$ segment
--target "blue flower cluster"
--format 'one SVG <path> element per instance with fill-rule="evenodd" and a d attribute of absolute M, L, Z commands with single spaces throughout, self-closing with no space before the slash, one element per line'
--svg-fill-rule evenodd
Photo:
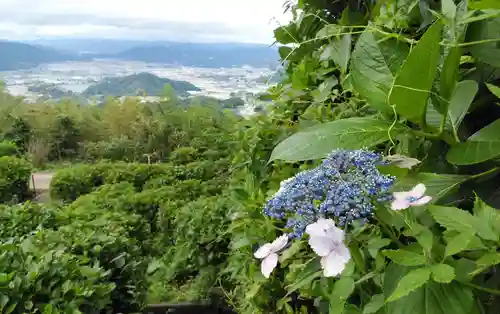
<path fill-rule="evenodd" d="M 366 150 L 338 150 L 333 152 L 325 159 L 321 165 L 313 169 L 301 172 L 294 177 L 282 182 L 280 189 L 267 203 L 264 208 L 264 213 L 272 218 L 287 219 L 287 228 L 292 228 L 294 236 L 301 237 L 307 225 L 314 222 L 319 218 L 334 218 L 342 227 L 356 220 L 365 220 L 370 217 L 377 202 L 386 202 L 392 200 L 392 196 L 389 190 L 395 181 L 394 177 L 381 174 L 376 167 L 384 164 L 382 155 Z"/>

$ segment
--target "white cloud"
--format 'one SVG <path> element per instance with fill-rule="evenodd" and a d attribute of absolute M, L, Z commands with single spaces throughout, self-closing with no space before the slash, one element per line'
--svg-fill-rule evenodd
<path fill-rule="evenodd" d="M 234 41 L 272 43 L 272 30 L 278 25 L 276 21 L 285 22 L 289 17 L 283 14 L 283 0 L 144 0 L 136 1 L 114 0 L 0 0 L 0 36 L 24 38 L 38 36 L 56 36 L 105 37 L 125 38 L 129 37 L 179 40 L 192 38 L 203 41 Z"/>

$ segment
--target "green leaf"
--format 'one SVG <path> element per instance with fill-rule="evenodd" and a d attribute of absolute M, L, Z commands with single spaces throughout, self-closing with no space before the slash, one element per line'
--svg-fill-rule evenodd
<path fill-rule="evenodd" d="M 413 291 L 417 289 L 429 281 L 429 278 L 431 274 L 431 269 L 427 268 L 421 268 L 419 269 L 412 270 L 407 274 L 399 281 L 395 290 L 387 300 L 388 302 L 392 302 L 397 300 L 407 295 Z"/>
<path fill-rule="evenodd" d="M 351 67 L 351 83 L 355 91 L 373 107 L 381 111 L 389 111 L 390 107 L 387 102 L 387 98 L 393 79 L 388 60 L 383 54 L 375 36 L 371 31 L 366 29 L 359 38 L 352 54 Z"/>
<path fill-rule="evenodd" d="M 289 259 L 295 255 L 300 251 L 303 246 L 303 242 L 301 241 L 293 241 L 289 248 L 288 248 L 281 253 L 279 257 L 280 264 L 281 263 L 282 263 Z"/>
<path fill-rule="evenodd" d="M 464 210 L 455 207 L 435 206 L 433 205 L 428 207 L 428 209 L 433 218 L 441 225 L 449 230 L 453 230 L 466 233 L 467 232 L 475 233 L 476 218 L 468 212 Z"/>
<path fill-rule="evenodd" d="M 372 147 L 389 140 L 389 129 L 392 123 L 385 121 L 379 120 L 369 117 L 351 118 L 338 120 L 331 122 L 313 126 L 294 134 L 277 145 L 273 151 L 270 160 L 271 161 L 279 159 L 289 161 L 296 161 L 318 159 L 323 158 L 329 154 L 333 149 L 359 149 L 365 147 Z M 394 133 L 401 131 L 401 127 L 396 127 L 392 129 Z"/>
<path fill-rule="evenodd" d="M 485 203 L 477 196 L 474 206 L 474 213 L 477 218 L 484 223 L 488 224 L 489 226 L 496 235 L 500 235 L 500 214 L 498 210 L 490 206 Z"/>
<path fill-rule="evenodd" d="M 500 119 L 498 119 L 474 134 L 465 142 L 454 146 L 447 152 L 447 161 L 453 164 L 460 165 L 468 165 L 480 163 L 500 156 L 500 136 L 497 135 L 500 131 Z"/>
<path fill-rule="evenodd" d="M 449 283 L 455 279 L 455 272 L 454 268 L 446 264 L 437 264 L 432 266 L 432 279 L 437 282 L 440 283 Z"/>
<path fill-rule="evenodd" d="M 433 282 L 429 282 L 409 294 L 409 295 L 393 302 L 387 303 L 384 308 L 384 314 L 475 314 L 479 314 L 474 295 L 470 289 L 456 282 L 448 284 L 441 284 Z M 404 276 L 408 270 L 403 267 L 391 264 L 385 272 L 383 293 L 388 297 L 393 292 L 400 278 Z"/>
<path fill-rule="evenodd" d="M 447 195 L 451 192 L 456 189 L 464 182 L 468 179 L 468 176 L 460 175 L 440 174 L 430 173 L 426 173 L 422 172 L 412 176 L 408 176 L 404 178 L 397 182 L 394 188 L 394 191 L 408 191 L 418 184 L 422 182 L 427 187 L 426 194 L 433 197 L 432 203 Z"/>
<path fill-rule="evenodd" d="M 442 0 L 441 3 L 441 7 L 442 7 L 441 11 L 444 16 L 448 19 L 452 21 L 455 19 L 456 13 L 457 8 L 453 1 L 454 0 Z"/>
<path fill-rule="evenodd" d="M 486 85 L 490 91 L 492 93 L 498 98 L 500 98 L 500 87 L 490 84 L 486 83 Z"/>
<path fill-rule="evenodd" d="M 461 233 L 450 240 L 447 245 L 445 251 L 445 256 L 451 256 L 461 252 L 465 250 L 474 236 L 474 233 L 471 231 L 468 231 Z"/>
<path fill-rule="evenodd" d="M 440 93 L 441 97 L 448 101 L 451 99 L 456 83 L 458 79 L 460 60 L 462 53 L 461 49 L 458 47 L 452 47 L 449 51 L 447 56 L 446 56 L 440 76 Z"/>
<path fill-rule="evenodd" d="M 373 295 L 369 303 L 366 304 L 363 310 L 363 314 L 370 314 L 377 313 L 383 306 L 385 302 L 383 294 Z"/>
<path fill-rule="evenodd" d="M 418 266 L 426 264 L 427 260 L 425 256 L 414 252 L 402 250 L 385 250 L 381 252 L 385 255 L 385 256 L 389 258 L 394 262 L 400 265 L 409 266 Z"/>
<path fill-rule="evenodd" d="M 425 116 L 429 95 L 434 79 L 436 75 L 440 57 L 440 48 L 439 44 L 441 36 L 442 25 L 440 22 L 436 22 L 428 29 L 422 38 L 411 51 L 396 78 L 389 98 L 390 104 L 396 106 L 396 111 L 409 120 L 413 122 L 420 123 Z"/>
<path fill-rule="evenodd" d="M 477 10 L 488 9 L 500 9 L 500 2 L 497 0 L 483 0 L 479 1 L 475 1 L 471 3 L 470 2 L 470 7 Z"/>
<path fill-rule="evenodd" d="M 416 235 L 417 242 L 419 243 L 426 252 L 430 252 L 432 250 L 433 244 L 433 236 L 432 232 L 428 229 L 423 229 L 421 232 Z"/>
<path fill-rule="evenodd" d="M 451 126 L 456 133 L 468 110 L 478 90 L 478 84 L 474 81 L 468 80 L 457 83 L 449 104 L 448 109 L 448 117 L 451 123 Z"/>
<path fill-rule="evenodd" d="M 346 299 L 351 295 L 355 288 L 355 283 L 352 277 L 341 277 L 340 279 L 336 281 L 334 287 L 333 291 L 333 295 L 340 298 L 345 300 Z"/>
<path fill-rule="evenodd" d="M 341 35 L 340 39 L 335 38 L 330 44 L 325 47 L 325 49 L 321 55 L 319 59 L 323 61 L 332 59 L 334 62 L 340 69 L 343 73 L 347 73 L 348 64 L 350 59 L 351 51 L 351 34 Z"/>
<path fill-rule="evenodd" d="M 372 238 L 368 241 L 367 246 L 367 248 L 370 255 L 374 258 L 378 255 L 377 254 L 382 247 L 388 246 L 392 242 L 388 239 L 384 238 Z"/>
<path fill-rule="evenodd" d="M 500 34 L 500 17 L 475 22 L 469 25 L 467 33 L 468 35 L 468 39 L 472 42 L 481 42 L 469 46 L 469 50 L 474 57 L 482 61 L 495 67 L 500 67 L 500 57 L 498 45 L 498 34 Z"/>
<path fill-rule="evenodd" d="M 476 264 L 480 267 L 488 267 L 500 264 L 500 253 L 496 252 L 492 253 L 488 253 L 486 254 L 476 261 Z"/>

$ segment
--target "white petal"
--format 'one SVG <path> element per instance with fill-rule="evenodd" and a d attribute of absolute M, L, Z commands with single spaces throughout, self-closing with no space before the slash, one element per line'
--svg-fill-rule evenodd
<path fill-rule="evenodd" d="M 426 189 L 425 185 L 421 183 L 417 185 L 409 192 L 409 196 L 411 196 L 416 198 L 420 198 L 424 196 Z"/>
<path fill-rule="evenodd" d="M 287 245 L 288 241 L 288 236 L 289 235 L 285 234 L 275 239 L 271 244 L 271 251 L 275 253 L 279 251 L 285 247 Z"/>
<path fill-rule="evenodd" d="M 321 265 L 323 269 L 324 276 L 327 277 L 334 277 L 340 275 L 344 269 L 350 257 L 347 260 L 342 256 L 337 255 L 337 252 L 334 251 L 321 259 Z"/>
<path fill-rule="evenodd" d="M 262 246 L 254 253 L 254 257 L 260 259 L 262 259 L 266 257 L 270 254 L 272 253 L 272 245 L 269 243 L 267 243 Z"/>
<path fill-rule="evenodd" d="M 410 203 L 405 199 L 398 199 L 396 198 L 391 204 L 391 209 L 394 210 L 399 210 L 408 208 L 410 205 Z"/>
<path fill-rule="evenodd" d="M 307 226 L 305 232 L 311 237 L 320 236 L 327 237 L 331 238 L 334 242 L 338 242 L 343 241 L 344 237 L 344 231 L 336 227 L 334 221 L 331 219 L 320 219 L 316 222 Z"/>
<path fill-rule="evenodd" d="M 335 247 L 335 243 L 331 238 L 322 236 L 311 236 L 308 242 L 314 252 L 319 256 L 323 257 L 329 255 Z"/>
<path fill-rule="evenodd" d="M 432 197 L 428 196 L 425 196 L 421 198 L 414 202 L 412 202 L 411 201 L 410 206 L 420 206 L 424 205 L 428 203 L 432 200 Z"/>
<path fill-rule="evenodd" d="M 276 253 L 272 253 L 262 260 L 261 265 L 261 271 L 265 278 L 269 278 L 271 273 L 277 265 L 278 261 L 278 256 Z"/>

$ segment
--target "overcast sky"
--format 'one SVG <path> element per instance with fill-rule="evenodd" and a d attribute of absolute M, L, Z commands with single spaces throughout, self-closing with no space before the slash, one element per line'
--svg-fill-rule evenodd
<path fill-rule="evenodd" d="M 278 25 L 276 20 L 284 23 L 290 17 L 283 15 L 283 0 L 0 0 L 0 38 L 15 40 L 60 37 L 154 39 L 182 41 L 237 42 L 272 43 L 272 30 Z"/>

